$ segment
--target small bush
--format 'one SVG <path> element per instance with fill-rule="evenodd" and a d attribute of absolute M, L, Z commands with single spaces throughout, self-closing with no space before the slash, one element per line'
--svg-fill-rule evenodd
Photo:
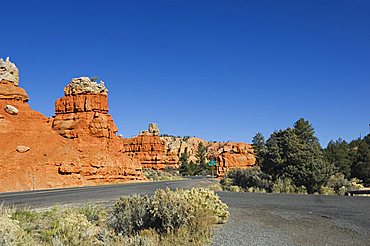
<path fill-rule="evenodd" d="M 256 188 L 253 190 L 261 190 L 270 191 L 272 186 L 271 178 L 268 174 L 263 173 L 259 167 L 250 167 L 252 168 L 244 169 L 234 169 L 227 173 L 225 177 L 222 182 L 224 187 L 228 187 L 231 178 L 232 182 L 232 185 L 236 185 L 245 189 L 252 188 Z"/>
<path fill-rule="evenodd" d="M 202 213 L 206 213 L 212 216 L 213 223 L 225 223 L 229 216 L 228 207 L 225 203 L 222 202 L 219 198 L 214 192 L 207 189 L 197 188 L 193 188 L 190 190 L 178 190 L 175 192 L 182 192 L 188 202 L 189 202 L 192 209 L 193 218 L 198 211 Z"/>
<path fill-rule="evenodd" d="M 79 208 L 78 207 L 78 212 L 84 215 L 89 222 L 93 224 L 98 225 L 104 221 L 106 220 L 107 213 L 106 212 L 104 208 L 94 205 L 91 204 L 85 207 Z"/>
<path fill-rule="evenodd" d="M 119 236 L 110 238 L 109 233 L 103 233 L 99 236 L 103 242 L 118 241 L 122 240 L 135 234 L 136 240 L 152 241 L 152 245 L 177 245 L 181 244 L 190 245 L 202 245 L 210 240 L 211 234 L 211 225 L 217 223 L 224 223 L 227 219 L 229 215 L 227 205 L 223 203 L 214 192 L 207 189 L 194 189 L 188 190 L 180 190 L 172 191 L 168 189 L 164 190 L 157 190 L 151 198 L 138 196 L 121 198 L 116 204 L 108 219 L 108 224 Z M 139 224 L 132 224 L 139 222 Z"/>
<path fill-rule="evenodd" d="M 234 185 L 233 185 L 231 186 L 230 186 L 228 190 L 232 192 L 239 192 L 243 190 L 238 186 Z"/>
<path fill-rule="evenodd" d="M 94 226 L 88 221 L 84 215 L 76 212 L 72 210 L 66 212 L 66 214 L 53 223 L 52 230 L 54 232 L 52 236 L 52 244 L 55 245 L 91 245 L 95 244 L 95 237 L 96 231 Z"/>
<path fill-rule="evenodd" d="M 273 183 L 272 188 L 272 192 L 275 193 L 295 193 L 296 191 L 296 187 L 292 182 L 292 180 L 288 178 L 282 179 L 279 178 Z"/>
<path fill-rule="evenodd" d="M 29 246 L 38 245 L 38 242 L 31 236 L 25 231 L 21 228 L 18 221 L 11 218 L 11 215 L 14 211 L 14 209 L 4 207 L 3 205 L 0 205 L 0 245 L 10 245 L 8 246 L 17 245 L 22 245 Z"/>
<path fill-rule="evenodd" d="M 186 225 L 191 218 L 190 205 L 184 198 L 183 194 L 179 192 L 174 192 L 167 189 L 165 190 L 157 190 L 152 198 L 151 205 L 151 214 L 154 221 L 154 227 L 160 232 L 165 232 L 167 233 L 179 229 L 182 225 Z"/>
<path fill-rule="evenodd" d="M 359 189 L 364 188 L 359 179 L 354 178 L 350 180 L 347 180 L 344 175 L 345 174 L 339 173 L 336 174 L 331 176 L 328 181 L 326 185 L 326 187 L 333 189 L 335 193 L 339 195 L 343 195 L 347 194 L 348 190 L 355 189 Z"/>
<path fill-rule="evenodd" d="M 264 189 L 262 188 L 250 187 L 246 189 L 247 192 L 258 193 L 264 193 L 268 192 Z"/>
<path fill-rule="evenodd" d="M 308 194 L 306 187 L 302 185 L 303 186 L 297 187 L 296 188 L 296 193 L 299 194 Z"/>
<path fill-rule="evenodd" d="M 137 234 L 128 236 L 118 235 L 116 234 L 112 231 L 105 229 L 103 229 L 100 233 L 98 237 L 99 239 L 99 245 L 104 246 L 114 246 L 118 245 L 131 246 L 157 246 L 158 244 L 156 239 L 157 239 L 158 234 L 155 233 L 152 239 L 151 235 L 145 235 Z"/>
<path fill-rule="evenodd" d="M 110 215 L 107 222 L 109 227 L 114 229 L 117 234 L 126 235 L 136 234 L 138 232 L 150 226 L 150 201 L 148 196 L 141 196 L 136 195 L 129 197 L 121 197 L 115 204 L 113 210 Z"/>
<path fill-rule="evenodd" d="M 233 179 L 228 177 L 228 175 L 227 175 L 221 179 L 220 182 L 221 185 L 224 190 L 229 190 L 230 192 L 230 188 L 233 184 Z"/>
<path fill-rule="evenodd" d="M 336 193 L 334 189 L 330 187 L 325 186 L 321 186 L 320 189 L 320 194 L 325 195 L 335 195 Z"/>
<path fill-rule="evenodd" d="M 171 180 L 177 180 L 182 178 L 177 174 L 177 171 L 172 168 L 166 166 L 165 171 L 159 171 L 149 168 L 147 168 L 143 169 L 143 174 L 144 172 L 145 177 L 152 181 Z"/>
<path fill-rule="evenodd" d="M 222 191 L 223 189 L 221 185 L 222 184 L 217 183 L 219 184 L 215 184 L 208 187 L 208 189 L 212 190 L 213 191 Z"/>

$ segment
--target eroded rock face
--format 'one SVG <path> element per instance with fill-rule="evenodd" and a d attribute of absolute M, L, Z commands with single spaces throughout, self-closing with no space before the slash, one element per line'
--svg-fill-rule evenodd
<path fill-rule="evenodd" d="M 227 172 L 235 168 L 247 168 L 255 165 L 256 161 L 252 145 L 246 143 L 226 142 L 222 147 L 218 149 L 217 160 L 217 165 L 216 169 L 218 177 L 222 177 Z"/>
<path fill-rule="evenodd" d="M 6 81 L 11 83 L 15 85 L 16 86 L 18 86 L 19 80 L 19 73 L 18 69 L 14 63 L 10 62 L 9 56 L 5 61 L 1 58 L 0 59 L 0 82 L 2 81 Z"/>
<path fill-rule="evenodd" d="M 165 149 L 166 155 L 176 154 L 179 158 L 183 153 L 187 153 L 189 162 L 191 161 L 197 163 L 196 153 L 197 153 L 198 146 L 201 142 L 207 149 L 207 156 L 208 160 L 213 159 L 217 159 L 217 165 L 216 169 L 218 177 L 222 177 L 225 173 L 231 169 L 236 168 L 247 168 L 255 164 L 255 157 L 253 153 L 253 149 L 251 145 L 246 143 L 224 142 L 209 142 L 203 139 L 198 138 L 194 137 L 168 137 L 160 137 L 165 143 Z"/>
<path fill-rule="evenodd" d="M 111 117 L 108 113 L 107 95 L 101 94 L 84 94 L 68 95 L 57 101 L 56 106 L 56 116 L 49 119 L 40 113 L 31 109 L 26 101 L 1 97 L 3 85 L 18 88 L 13 83 L 1 81 L 0 86 L 0 110 L 11 102 L 19 111 L 17 115 L 12 115 L 5 113 L 1 113 L 0 122 L 0 169 L 2 173 L 0 181 L 0 191 L 7 191 L 28 190 L 32 188 L 32 178 L 36 189 L 91 185 L 102 183 L 119 182 L 144 179 L 140 162 L 123 152 L 123 146 L 122 139 L 114 134 L 117 130 Z"/>
<path fill-rule="evenodd" d="M 111 139 L 115 137 L 118 130 L 114 123 L 112 118 L 108 113 L 108 101 L 107 90 L 103 84 L 98 84 L 85 77 L 73 79 L 64 89 L 65 96 L 57 100 L 55 104 L 55 117 L 52 124 L 53 129 L 57 131 L 62 136 L 71 139 L 86 136 L 91 136 Z"/>
<path fill-rule="evenodd" d="M 165 170 L 166 168 L 170 168 L 177 169 L 179 166 L 179 158 L 175 154 L 166 153 L 165 148 L 165 143 L 159 136 L 147 134 L 143 134 L 136 137 L 123 139 L 123 152 L 128 155 L 138 160 L 141 164 L 143 168 L 151 168 L 157 170 Z"/>

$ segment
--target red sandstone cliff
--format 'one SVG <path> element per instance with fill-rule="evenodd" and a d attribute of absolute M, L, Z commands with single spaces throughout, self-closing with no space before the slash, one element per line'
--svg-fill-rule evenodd
<path fill-rule="evenodd" d="M 166 167 L 177 169 L 179 166 L 179 157 L 175 154 L 165 152 L 165 142 L 158 136 L 159 132 L 158 128 L 156 124 L 150 123 L 148 130 L 140 133 L 138 137 L 123 139 L 123 152 L 133 158 L 137 159 L 141 164 L 143 168 L 151 168 L 157 170 L 165 170 Z"/>
<path fill-rule="evenodd" d="M 9 62 L 0 60 L 0 168 L 1 172 L 0 191 L 11 191 L 73 186 L 91 185 L 101 183 L 143 179 L 140 162 L 123 153 L 123 143 L 121 138 L 114 134 L 117 130 L 108 111 L 106 90 L 95 94 L 91 91 L 75 91 L 56 101 L 56 117 L 50 119 L 30 108 L 27 102 L 28 96 L 24 89 L 18 87 L 18 72 L 15 80 L 9 72 L 16 66 Z"/>
<path fill-rule="evenodd" d="M 254 154 L 252 145 L 246 143 L 228 142 L 210 142 L 203 139 L 198 138 L 194 137 L 179 137 L 170 136 L 166 137 L 160 137 L 165 143 L 165 151 L 167 155 L 176 155 L 179 157 L 184 153 L 188 154 L 189 161 L 197 162 L 196 154 L 199 143 L 203 143 L 203 144 L 207 149 L 207 153 L 208 159 L 213 158 L 217 160 L 217 165 L 216 169 L 217 173 L 217 176 L 222 177 L 225 173 L 231 169 L 236 168 L 247 168 L 254 165 L 256 160 Z"/>

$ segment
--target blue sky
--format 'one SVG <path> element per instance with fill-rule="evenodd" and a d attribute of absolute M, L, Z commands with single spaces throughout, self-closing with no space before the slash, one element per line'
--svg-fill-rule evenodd
<path fill-rule="evenodd" d="M 188 0 L 146 1 L 16 1 L 1 1 L 0 57 L 10 56 L 20 69 L 20 85 L 30 94 L 30 106 L 48 116 L 53 115 L 55 99 L 63 96 L 63 88 L 73 77 L 86 76 L 96 76 L 104 80 L 109 90 L 110 112 L 123 136 L 130 137 L 145 129 L 149 122 L 157 122 L 162 133 L 197 136 L 208 140 L 249 142 L 258 130 L 267 137 L 275 130 L 289 127 L 302 116 L 312 123 L 321 142 L 325 147 L 330 139 L 342 138 L 348 140 L 369 134 L 370 112 L 370 1 L 361 0 L 303 1 L 242 1 L 232 0 L 192 1 Z"/>

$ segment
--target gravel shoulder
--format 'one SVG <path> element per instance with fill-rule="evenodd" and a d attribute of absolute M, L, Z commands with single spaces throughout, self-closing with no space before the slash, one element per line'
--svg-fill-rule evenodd
<path fill-rule="evenodd" d="M 313 195 L 277 194 L 238 193 L 227 192 L 219 192 L 220 198 L 230 206 L 230 219 L 226 224 L 215 229 L 212 245 L 306 245 L 370 245 L 370 240 L 368 236 L 370 232 L 370 218 L 369 213 L 370 203 L 370 199 L 366 197 L 317 196 Z"/>

